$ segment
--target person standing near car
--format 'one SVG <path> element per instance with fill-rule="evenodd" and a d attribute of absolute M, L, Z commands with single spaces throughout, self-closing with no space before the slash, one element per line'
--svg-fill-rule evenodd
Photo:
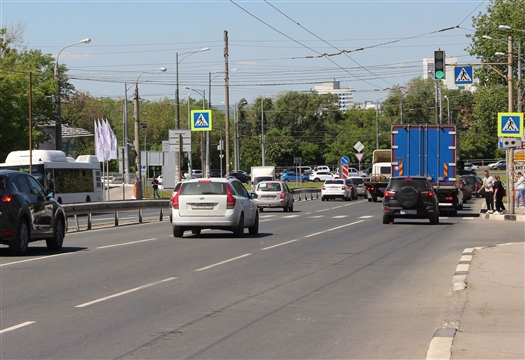
<path fill-rule="evenodd" d="M 158 178 L 153 177 L 152 181 L 153 197 L 154 199 L 159 198 L 160 198 L 158 192 L 158 187 L 159 183 L 157 179 Z"/>
<path fill-rule="evenodd" d="M 494 196 L 493 192 L 494 180 L 492 176 L 490 176 L 489 171 L 485 169 L 484 173 L 485 177 L 483 180 L 483 184 L 482 186 L 478 191 L 479 194 L 483 190 L 486 202 L 487 209 L 487 213 L 492 214 L 494 211 Z"/>
<path fill-rule="evenodd" d="M 495 214 L 503 214 L 506 210 L 503 204 L 504 190 L 504 188 L 499 175 L 495 175 L 495 180 L 493 188 L 494 188 L 495 207 L 496 209 Z"/>
<path fill-rule="evenodd" d="M 522 173 L 523 172 L 518 172 L 517 175 L 517 179 L 515 187 L 517 188 L 517 191 L 515 199 L 515 206 L 521 208 L 525 207 L 525 178 Z M 521 205 L 520 207 L 519 201 L 521 197 Z"/>

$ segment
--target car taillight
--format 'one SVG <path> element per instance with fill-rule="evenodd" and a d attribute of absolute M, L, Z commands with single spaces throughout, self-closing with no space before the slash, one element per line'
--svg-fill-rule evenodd
<path fill-rule="evenodd" d="M 172 208 L 178 210 L 179 208 L 179 192 L 178 192 L 170 198 L 170 200 L 172 204 Z"/>
<path fill-rule="evenodd" d="M 433 191 L 423 191 L 422 190 L 421 195 L 427 197 L 431 197 L 435 194 L 434 193 Z"/>
<path fill-rule="evenodd" d="M 368 191 L 373 191 L 374 189 L 374 187 L 372 186 L 370 186 L 366 188 Z"/>
<path fill-rule="evenodd" d="M 322 186 L 322 190 L 326 190 L 326 187 L 324 186 Z"/>
<path fill-rule="evenodd" d="M 396 191 L 391 190 L 388 190 L 384 191 L 384 196 L 391 197 L 395 196 L 396 192 Z"/>
<path fill-rule="evenodd" d="M 444 199 L 446 201 L 453 201 L 453 197 L 451 196 L 445 196 Z"/>
<path fill-rule="evenodd" d="M 5 202 L 7 203 L 12 201 L 13 199 L 14 198 L 10 195 L 1 195 L 0 198 L 0 202 Z"/>
<path fill-rule="evenodd" d="M 227 209 L 232 209 L 235 207 L 236 201 L 235 197 L 234 197 L 230 187 L 228 183 L 227 190 Z"/>
<path fill-rule="evenodd" d="M 345 190 L 346 188 L 346 187 L 344 184 L 341 188 L 341 190 Z"/>
<path fill-rule="evenodd" d="M 474 184 L 475 189 L 477 189 L 479 185 L 477 182 L 475 183 Z"/>
<path fill-rule="evenodd" d="M 282 192 L 280 194 L 280 199 L 283 200 L 285 199 L 285 194 L 286 193 Z"/>

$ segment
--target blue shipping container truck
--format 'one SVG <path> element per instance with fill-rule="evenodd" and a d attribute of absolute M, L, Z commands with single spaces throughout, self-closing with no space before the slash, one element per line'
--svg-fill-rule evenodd
<path fill-rule="evenodd" d="M 456 127 L 452 125 L 393 125 L 391 133 L 392 169 L 392 176 L 425 176 L 430 178 L 438 195 L 440 211 L 447 211 L 454 215 L 463 208 L 463 197 L 456 180 L 456 153 L 457 149 L 456 134 Z"/>

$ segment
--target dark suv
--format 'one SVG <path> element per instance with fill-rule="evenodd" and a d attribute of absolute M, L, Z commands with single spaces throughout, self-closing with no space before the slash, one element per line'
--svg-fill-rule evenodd
<path fill-rule="evenodd" d="M 46 192 L 37 180 L 28 173 L 8 170 L 0 170 L 0 244 L 8 245 L 11 255 L 24 255 L 28 248 L 28 243 L 37 240 L 46 240 L 47 248 L 51 250 L 57 250 L 61 249 L 66 230 L 66 217 L 62 206 L 51 197 L 55 194 L 51 191 Z"/>
<path fill-rule="evenodd" d="M 483 195 L 476 192 L 482 187 L 483 183 L 483 181 L 479 176 L 475 175 L 464 175 L 460 177 L 463 179 L 470 188 L 473 195 L 478 197 L 482 197 Z"/>
<path fill-rule="evenodd" d="M 439 224 L 439 204 L 437 195 L 430 181 L 425 177 L 392 177 L 384 192 L 383 205 L 383 224 L 393 223 L 395 218 L 410 218 L 412 219 L 425 218 L 429 219 L 431 224 Z"/>

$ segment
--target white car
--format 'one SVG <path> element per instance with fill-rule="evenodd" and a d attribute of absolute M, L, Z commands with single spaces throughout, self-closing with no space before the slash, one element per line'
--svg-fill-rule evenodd
<path fill-rule="evenodd" d="M 309 177 L 309 181 L 318 182 L 322 181 L 329 180 L 333 179 L 334 177 L 332 173 L 328 171 L 319 171 L 317 172 L 313 172 Z"/>
<path fill-rule="evenodd" d="M 328 201 L 331 199 L 335 199 L 339 198 L 343 200 L 347 201 L 352 199 L 351 189 L 347 186 L 344 179 L 334 179 L 330 180 L 326 180 L 323 185 L 321 191 L 321 201 Z"/>
<path fill-rule="evenodd" d="M 190 231 L 195 235 L 199 235 L 202 229 L 215 229 L 232 231 L 236 237 L 243 237 L 244 229 L 248 228 L 250 234 L 254 235 L 258 233 L 259 222 L 258 207 L 242 183 L 236 179 L 211 178 L 209 179 L 191 179 L 182 183 L 178 191 L 170 198 L 171 208 L 171 218 L 174 237 L 182 237 L 185 231 Z"/>
<path fill-rule="evenodd" d="M 464 163 L 464 170 L 469 171 L 475 170 L 473 171 L 479 170 L 479 167 L 478 166 L 471 163 Z"/>
<path fill-rule="evenodd" d="M 254 200 L 258 207 L 260 212 L 262 212 L 264 208 L 282 208 L 284 212 L 288 211 L 293 212 L 294 202 L 293 191 L 289 189 L 286 183 L 282 181 L 262 181 L 257 184 L 254 191 L 257 195 Z"/>

